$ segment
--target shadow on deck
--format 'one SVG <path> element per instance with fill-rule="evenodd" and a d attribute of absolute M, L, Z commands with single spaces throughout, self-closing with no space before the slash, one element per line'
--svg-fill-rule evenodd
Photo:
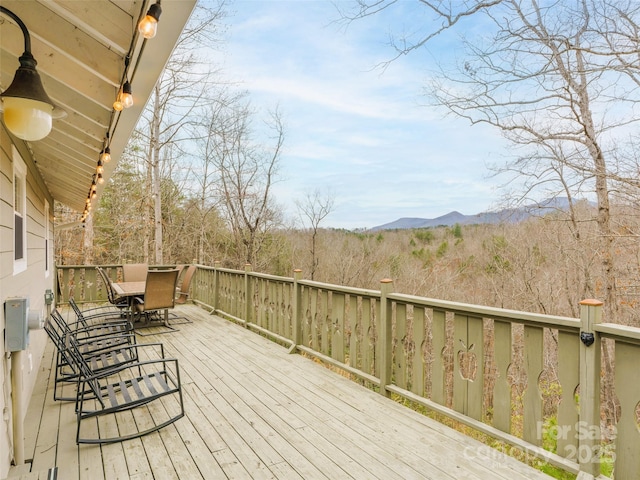
<path fill-rule="evenodd" d="M 125 479 L 129 478 L 230 479 L 489 479 L 493 480 L 546 479 L 550 477 L 439 423 L 379 395 L 300 355 L 289 355 L 285 348 L 192 305 L 178 307 L 193 323 L 180 325 L 177 332 L 142 337 L 139 342 L 163 342 L 168 355 L 179 358 L 185 402 L 186 417 L 162 430 L 138 439 L 104 446 L 75 444 L 75 416 L 73 403 L 53 402 L 51 370 L 55 360 L 51 343 L 46 349 L 37 386 L 28 411 L 26 425 L 26 466 L 13 468 L 11 476 L 28 479 L 46 478 L 47 469 L 58 466 L 58 479 Z"/>

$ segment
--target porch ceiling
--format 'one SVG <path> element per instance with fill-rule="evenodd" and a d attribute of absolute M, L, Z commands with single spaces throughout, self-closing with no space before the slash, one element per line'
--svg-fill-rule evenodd
<path fill-rule="evenodd" d="M 42 140 L 28 143 L 28 148 L 47 188 L 55 199 L 79 211 L 83 210 L 106 133 L 110 132 L 110 145 L 112 161 L 105 165 L 105 181 L 110 177 L 152 91 L 195 5 L 196 0 L 164 0 L 156 38 L 145 40 L 136 33 L 138 20 L 156 0 L 0 0 L 0 4 L 18 15 L 26 25 L 31 35 L 31 49 L 45 89 L 52 101 L 67 112 L 66 118 L 54 119 L 52 132 Z M 24 51 L 24 38 L 18 26 L 6 16 L 0 15 L 0 88 L 3 92 L 10 84 L 19 65 L 18 58 Z M 134 106 L 119 113 L 114 112 L 112 106 L 123 79 L 126 56 L 131 53 L 131 58 L 128 77 L 133 89 Z M 98 185 L 98 195 L 105 187 Z"/>

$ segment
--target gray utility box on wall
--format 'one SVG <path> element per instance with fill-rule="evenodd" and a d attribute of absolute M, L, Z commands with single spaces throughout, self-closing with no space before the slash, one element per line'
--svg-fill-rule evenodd
<path fill-rule="evenodd" d="M 28 320 L 29 300 L 26 298 L 12 298 L 5 301 L 5 341 L 6 351 L 10 352 L 24 350 L 27 348 L 29 341 L 29 329 Z"/>

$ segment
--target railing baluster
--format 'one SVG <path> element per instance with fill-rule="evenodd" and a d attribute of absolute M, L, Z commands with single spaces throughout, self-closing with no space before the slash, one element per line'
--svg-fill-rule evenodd
<path fill-rule="evenodd" d="M 446 371 L 444 354 L 446 346 L 446 312 L 439 310 L 433 310 L 432 325 L 432 331 L 433 359 L 431 371 L 431 399 L 435 402 L 446 407 L 447 394 L 446 396 Z"/>
<path fill-rule="evenodd" d="M 344 363 L 345 357 L 345 294 L 338 292 L 334 292 L 332 295 L 332 319 L 333 319 L 331 327 L 332 331 L 331 340 L 331 356 L 341 363 Z"/>
<path fill-rule="evenodd" d="M 621 420 L 617 423 L 615 455 L 616 453 L 615 472 L 616 478 L 626 479 L 637 478 L 640 468 L 640 456 L 637 449 L 640 444 L 640 434 L 638 428 L 637 411 L 640 400 L 640 385 L 637 380 L 638 362 L 640 355 L 640 347 L 616 340 L 615 349 L 615 388 L 621 410 Z M 635 382 L 628 380 L 636 378 Z M 599 460 L 594 457 L 594 461 Z"/>
<path fill-rule="evenodd" d="M 395 314 L 396 335 L 395 342 L 395 356 L 393 372 L 393 376 L 396 385 L 403 389 L 407 388 L 407 347 L 407 306 L 403 303 L 396 303 Z"/>
<path fill-rule="evenodd" d="M 292 318 L 293 342 L 294 346 L 302 344 L 302 333 L 303 335 L 302 323 L 303 319 L 302 310 L 301 287 L 299 281 L 302 275 L 302 271 L 297 268 L 294 272 L 294 276 L 292 306 Z M 293 348 L 289 351 L 294 352 L 296 348 Z"/>
<path fill-rule="evenodd" d="M 363 297 L 361 307 L 361 332 L 362 340 L 360 346 L 361 346 L 362 362 L 362 370 L 368 374 L 374 374 L 375 370 L 373 363 L 373 353 L 375 346 L 372 340 L 373 337 L 372 332 L 371 305 L 371 299 L 368 297 Z"/>
<path fill-rule="evenodd" d="M 509 370 L 512 360 L 512 324 L 508 322 L 494 321 L 494 358 L 498 375 L 495 381 L 493 403 L 493 426 L 509 434 L 511 430 L 511 410 L 512 406 L 511 397 L 511 387 L 508 376 Z"/>
<path fill-rule="evenodd" d="M 310 346 L 316 351 L 320 351 L 319 344 L 319 317 L 320 315 L 318 311 L 318 289 L 314 288 L 310 288 L 310 303 L 309 307 L 311 320 L 311 342 Z"/>
<path fill-rule="evenodd" d="M 348 363 L 350 367 L 358 368 L 362 370 L 362 366 L 360 362 L 360 351 L 361 347 L 359 333 L 360 335 L 360 327 L 358 323 L 358 298 L 354 295 L 349 295 L 348 324 L 350 333 L 348 359 Z"/>
<path fill-rule="evenodd" d="M 425 334 L 425 312 L 423 307 L 414 306 L 413 313 L 413 344 L 414 348 L 412 362 L 411 391 L 416 394 L 421 396 L 425 396 L 425 369 L 424 352 L 426 339 Z"/>
<path fill-rule="evenodd" d="M 214 309 L 214 311 L 219 308 L 219 304 L 220 274 L 219 270 L 220 266 L 220 261 L 215 261 L 214 264 L 214 273 L 213 286 L 212 284 L 213 290 L 213 301 L 212 305 Z"/>
<path fill-rule="evenodd" d="M 320 336 L 320 349 L 319 351 L 325 355 L 329 355 L 329 350 L 331 335 L 331 320 L 329 314 L 329 295 L 327 289 L 322 289 L 318 294 L 318 332 Z"/>
<path fill-rule="evenodd" d="M 527 386 L 523 396 L 523 439 L 534 445 L 542 445 L 542 440 L 539 427 L 542 420 L 542 399 L 539 387 L 539 379 L 544 367 L 543 358 L 543 329 L 539 327 L 525 325 L 524 330 L 524 366 L 527 378 Z"/>
<path fill-rule="evenodd" d="M 483 416 L 484 372 L 484 332 L 483 319 L 471 316 L 467 318 L 468 324 L 468 334 L 467 338 L 468 342 L 467 350 L 468 356 L 468 375 L 471 377 L 467 381 L 468 385 L 467 415 L 477 420 L 481 421 Z"/>
<path fill-rule="evenodd" d="M 392 289 L 392 281 L 384 278 L 381 282 L 381 294 L 379 308 L 379 330 L 380 360 L 379 365 L 380 393 L 389 397 L 390 393 L 385 387 L 391 384 L 392 362 L 392 315 L 391 302 L 386 298 Z"/>
<path fill-rule="evenodd" d="M 570 458 L 575 456 L 578 446 L 578 440 L 577 429 L 579 417 L 575 396 L 580 379 L 579 361 L 580 351 L 580 341 L 578 336 L 574 333 L 558 331 L 558 378 L 562 391 L 560 403 L 558 408 L 556 436 L 557 440 L 557 453 L 562 456 Z"/>

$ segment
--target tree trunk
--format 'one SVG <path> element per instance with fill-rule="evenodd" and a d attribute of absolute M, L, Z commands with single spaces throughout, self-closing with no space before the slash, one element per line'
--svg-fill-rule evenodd
<path fill-rule="evenodd" d="M 93 215 L 91 214 L 87 216 L 84 225 L 83 252 L 84 260 L 84 265 L 92 265 L 94 262 L 94 251 L 93 247 L 94 241 Z"/>
<path fill-rule="evenodd" d="M 164 263 L 163 252 L 162 206 L 160 155 L 160 147 L 159 143 L 160 133 L 160 120 L 159 116 L 160 94 L 159 85 L 156 85 L 155 91 L 155 105 L 151 129 L 151 155 L 152 175 L 153 183 L 152 188 L 154 204 L 154 229 L 155 251 L 155 262 L 158 266 Z"/>

